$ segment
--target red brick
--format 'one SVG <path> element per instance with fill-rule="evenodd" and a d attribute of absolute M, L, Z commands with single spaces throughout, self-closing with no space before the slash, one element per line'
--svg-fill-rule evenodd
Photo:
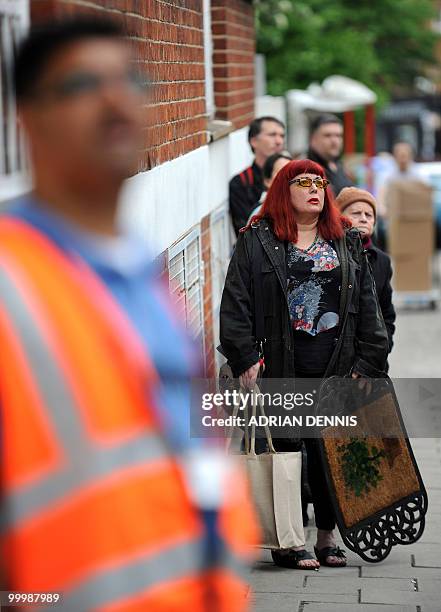
<path fill-rule="evenodd" d="M 140 153 L 138 169 L 142 171 L 191 151 L 207 143 L 207 126 L 205 100 L 205 85 L 202 0 L 30 0 L 32 21 L 54 18 L 61 15 L 88 14 L 96 16 L 107 15 L 119 21 L 127 33 L 130 47 L 139 71 L 153 82 L 150 92 L 145 95 L 145 147 Z"/>

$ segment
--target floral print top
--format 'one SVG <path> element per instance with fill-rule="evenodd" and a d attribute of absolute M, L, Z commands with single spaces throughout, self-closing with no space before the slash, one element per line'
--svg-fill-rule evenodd
<path fill-rule="evenodd" d="M 297 376 L 323 376 L 334 349 L 338 329 L 341 280 L 341 270 L 339 260 L 332 244 L 317 236 L 312 245 L 307 250 L 302 250 L 289 243 L 287 249 L 287 282 L 288 300 L 291 322 L 295 333 L 294 340 L 294 361 Z"/>
<path fill-rule="evenodd" d="M 288 299 L 291 320 L 295 331 L 300 330 L 314 336 L 337 326 L 339 308 L 341 273 L 339 260 L 332 244 L 317 236 L 312 245 L 306 250 L 302 250 L 289 243 L 287 253 Z"/>

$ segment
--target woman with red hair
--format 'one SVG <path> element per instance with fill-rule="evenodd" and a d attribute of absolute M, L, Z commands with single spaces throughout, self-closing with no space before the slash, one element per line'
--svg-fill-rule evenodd
<path fill-rule="evenodd" d="M 222 347 L 235 377 L 239 377 L 243 387 L 253 388 L 262 364 L 256 337 L 256 304 L 262 304 L 264 324 L 264 366 L 261 384 L 268 378 L 284 379 L 281 384 L 285 387 L 294 379 L 324 378 L 329 376 L 376 377 L 383 374 L 388 348 L 387 334 L 378 304 L 375 288 L 358 233 L 336 208 L 323 167 L 309 160 L 297 160 L 289 163 L 279 171 L 272 184 L 260 213 L 240 233 L 227 274 L 220 311 L 220 335 Z M 336 544 L 334 535 L 335 519 L 316 439 L 306 438 L 308 478 L 312 494 L 317 528 L 316 559 L 303 548 L 272 551 L 274 563 L 285 567 L 316 569 L 319 564 L 338 567 L 346 565 L 345 553 Z M 286 452 L 299 450 L 299 439 L 278 438 L 274 440 L 277 451 Z"/>

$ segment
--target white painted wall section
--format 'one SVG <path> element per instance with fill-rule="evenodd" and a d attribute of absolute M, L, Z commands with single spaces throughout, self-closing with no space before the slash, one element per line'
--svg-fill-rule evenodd
<path fill-rule="evenodd" d="M 272 116 L 280 120 L 286 125 L 287 119 L 286 99 L 282 96 L 276 96 L 264 95 L 255 98 L 255 111 L 256 117 L 267 116 Z"/>
<path fill-rule="evenodd" d="M 180 238 L 206 215 L 225 202 L 228 197 L 228 182 L 233 175 L 242 170 L 251 162 L 252 156 L 247 140 L 247 128 L 237 131 L 209 145 L 204 146 L 190 153 L 133 177 L 126 182 L 122 193 L 120 211 L 120 221 L 122 226 L 146 240 L 154 254 L 159 254 Z"/>
<path fill-rule="evenodd" d="M 243 170 L 253 162 L 253 155 L 248 142 L 248 127 L 243 128 L 235 131 L 230 134 L 228 139 L 229 147 L 229 168 L 230 176 L 233 176 Z"/>

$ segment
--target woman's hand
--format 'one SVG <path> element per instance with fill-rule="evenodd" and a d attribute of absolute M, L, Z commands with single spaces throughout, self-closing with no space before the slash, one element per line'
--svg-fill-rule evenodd
<path fill-rule="evenodd" d="M 362 375 L 357 372 L 352 372 L 352 378 L 355 379 L 359 379 L 358 386 L 361 391 L 365 388 L 367 396 L 372 390 L 372 385 L 370 381 L 366 378 L 363 378 Z"/>
<path fill-rule="evenodd" d="M 242 387 L 246 389 L 252 389 L 256 382 L 260 367 L 260 363 L 258 362 L 252 366 L 242 374 L 239 376 L 239 380 Z"/>

